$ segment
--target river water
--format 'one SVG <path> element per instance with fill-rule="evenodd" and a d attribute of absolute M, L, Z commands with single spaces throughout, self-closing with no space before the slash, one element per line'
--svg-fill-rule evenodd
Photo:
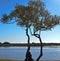
<path fill-rule="evenodd" d="M 0 47 L 0 59 L 7 59 L 20 60 L 24 60 L 25 59 L 25 55 L 27 50 L 27 47 Z M 60 60 L 60 47 L 43 47 L 43 57 L 42 55 L 41 60 Z M 30 50 L 32 54 L 33 59 L 36 59 L 38 56 L 40 52 L 40 48 L 38 47 L 31 47 L 31 50 Z"/>

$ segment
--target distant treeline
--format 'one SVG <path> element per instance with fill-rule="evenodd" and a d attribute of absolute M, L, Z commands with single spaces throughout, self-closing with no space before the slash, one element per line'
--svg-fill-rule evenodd
<path fill-rule="evenodd" d="M 5 47 L 18 46 L 27 47 L 29 45 L 26 43 L 11 43 L 7 42 L 1 43 L 0 41 L 0 47 Z M 44 43 L 41 45 L 46 46 L 60 46 L 60 43 Z M 36 47 L 34 46 L 39 47 L 40 45 L 40 43 L 31 43 L 30 46 Z"/>

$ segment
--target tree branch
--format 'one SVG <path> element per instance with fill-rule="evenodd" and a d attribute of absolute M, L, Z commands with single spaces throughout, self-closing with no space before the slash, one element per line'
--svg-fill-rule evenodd
<path fill-rule="evenodd" d="M 29 28 L 31 36 L 32 35 L 33 37 L 33 34 L 31 30 L 31 28 Z"/>
<path fill-rule="evenodd" d="M 36 37 L 39 38 L 41 36 L 38 34 L 32 34 Z"/>

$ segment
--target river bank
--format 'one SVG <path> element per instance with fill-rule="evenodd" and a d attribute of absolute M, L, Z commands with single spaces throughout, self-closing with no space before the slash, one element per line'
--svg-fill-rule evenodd
<path fill-rule="evenodd" d="M 3 42 L 5 43 L 0 43 L 0 47 L 27 47 L 29 45 L 27 43 L 15 43 Z M 42 46 L 60 46 L 60 43 L 42 43 Z M 30 46 L 35 47 L 40 47 L 40 43 L 31 43 L 29 44 Z"/>

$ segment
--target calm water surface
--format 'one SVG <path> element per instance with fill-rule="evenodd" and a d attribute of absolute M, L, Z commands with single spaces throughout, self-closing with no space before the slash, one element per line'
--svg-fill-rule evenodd
<path fill-rule="evenodd" d="M 7 59 L 20 60 L 24 60 L 25 58 L 25 56 L 27 48 L 25 47 L 0 47 L 0 59 Z M 43 50 L 43 55 L 41 59 L 44 60 L 60 60 L 60 46 L 59 48 L 53 47 L 54 48 L 50 47 L 44 47 Z M 32 54 L 34 60 L 35 59 L 38 57 L 38 56 L 40 52 L 39 48 L 40 49 L 41 48 L 35 47 L 31 47 L 31 50 L 30 50 Z"/>

